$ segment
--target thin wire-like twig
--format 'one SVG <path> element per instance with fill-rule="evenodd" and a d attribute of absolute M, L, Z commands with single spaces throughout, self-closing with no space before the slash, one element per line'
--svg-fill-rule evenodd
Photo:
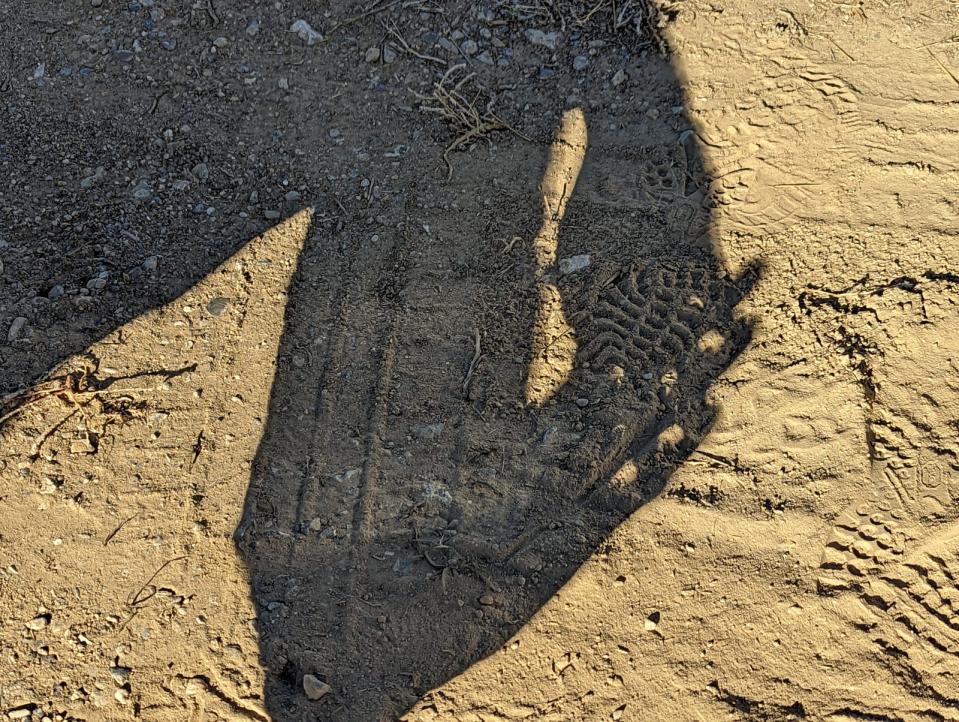
<path fill-rule="evenodd" d="M 177 561 L 187 559 L 187 555 L 172 558 L 163 563 L 139 589 L 139 590 L 128 599 L 129 606 L 133 607 L 137 607 L 151 598 L 156 594 L 156 590 L 143 597 L 140 596 L 147 588 L 151 586 L 154 579 L 169 565 Z"/>
<path fill-rule="evenodd" d="M 468 392 L 468 388 L 477 367 L 482 358 L 481 347 L 481 337 L 478 327 L 474 331 L 474 353 L 465 376 L 463 384 L 463 388 L 464 394 Z"/>
<path fill-rule="evenodd" d="M 384 28 L 394 36 L 400 43 L 404 51 L 413 56 L 426 61 L 436 63 L 445 66 L 449 64 L 446 60 L 433 56 L 421 53 L 413 49 L 405 39 L 399 32 L 395 24 L 391 22 L 382 23 Z"/>
<path fill-rule="evenodd" d="M 103 545 L 107 546 L 109 543 L 124 526 L 138 516 L 140 512 L 138 512 L 122 521 L 110 532 L 104 540 Z"/>

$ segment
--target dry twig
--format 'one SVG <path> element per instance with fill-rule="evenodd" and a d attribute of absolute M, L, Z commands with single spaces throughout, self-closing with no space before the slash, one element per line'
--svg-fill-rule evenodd
<path fill-rule="evenodd" d="M 447 181 L 452 178 L 453 168 L 448 155 L 472 140 L 484 137 L 495 130 L 507 130 L 519 137 L 529 141 L 531 139 L 518 131 L 501 118 L 492 110 L 493 100 L 484 100 L 481 90 L 469 90 L 471 82 L 475 78 L 475 73 L 468 73 L 457 80 L 456 75 L 465 68 L 465 64 L 458 64 L 449 68 L 439 81 L 435 83 L 431 95 L 415 94 L 421 102 L 421 111 L 435 114 L 447 121 L 458 135 L 445 147 L 443 159 L 448 169 Z"/>
<path fill-rule="evenodd" d="M 417 58 L 427 61 L 436 63 L 445 66 L 449 63 L 445 60 L 434 56 L 421 53 L 413 49 L 406 40 L 400 33 L 395 23 L 391 22 L 382 23 L 383 27 L 397 39 L 400 44 L 402 49 L 409 54 Z"/>
<path fill-rule="evenodd" d="M 463 384 L 463 388 L 464 394 L 468 394 L 468 388 L 477 367 L 482 358 L 481 347 L 481 336 L 478 328 L 474 330 L 474 353 L 468 368 Z"/>

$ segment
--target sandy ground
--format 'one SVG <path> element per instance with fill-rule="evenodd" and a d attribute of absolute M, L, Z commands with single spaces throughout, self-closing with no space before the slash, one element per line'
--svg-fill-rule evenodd
<path fill-rule="evenodd" d="M 491 2 L 259 3 L 85 0 L 56 4 L 32 0 L 0 8 L 0 713 L 13 720 L 959 720 L 959 6 L 951 2 Z"/>

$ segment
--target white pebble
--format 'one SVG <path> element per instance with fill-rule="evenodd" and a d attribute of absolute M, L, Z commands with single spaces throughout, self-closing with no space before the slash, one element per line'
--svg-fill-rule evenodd
<path fill-rule="evenodd" d="M 302 40 L 309 46 L 314 45 L 322 40 L 322 35 L 318 32 L 305 20 L 299 19 L 294 22 L 290 27 L 290 32 L 296 33 L 298 37 Z"/>
<path fill-rule="evenodd" d="M 591 262 L 591 254 L 581 254 L 575 256 L 564 258 L 559 261 L 559 269 L 561 274 L 565 275 L 580 271 L 588 267 Z"/>
<path fill-rule="evenodd" d="M 15 341 L 20 335 L 27 321 L 26 317 L 18 317 L 14 319 L 9 328 L 7 338 L 9 342 Z"/>

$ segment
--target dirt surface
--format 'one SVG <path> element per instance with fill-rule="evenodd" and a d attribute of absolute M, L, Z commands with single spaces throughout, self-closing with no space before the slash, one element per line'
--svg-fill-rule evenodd
<path fill-rule="evenodd" d="M 58 5 L 34 0 L 0 7 L 0 712 L 12 720 L 950 720 L 959 716 L 959 11 L 955 3 L 840 2 L 492 2 L 251 3 L 85 0 Z"/>

